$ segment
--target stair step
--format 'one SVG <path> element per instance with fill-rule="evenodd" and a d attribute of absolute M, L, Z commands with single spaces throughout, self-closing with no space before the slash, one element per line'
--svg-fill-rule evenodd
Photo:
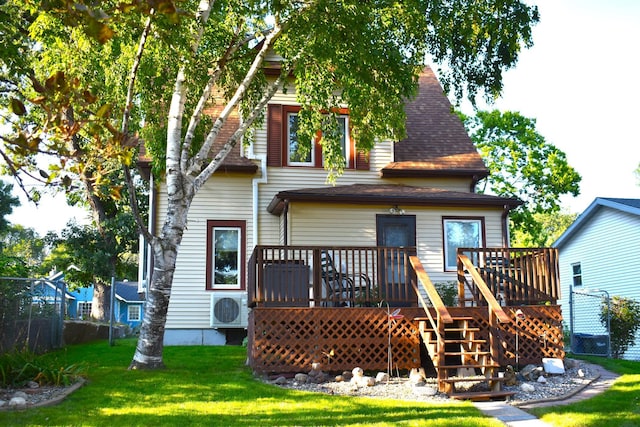
<path fill-rule="evenodd" d="M 485 391 L 481 392 L 473 392 L 453 393 L 449 395 L 450 398 L 458 400 L 486 401 L 489 400 L 501 398 L 506 398 L 512 396 L 516 394 L 516 392 L 508 391 Z"/>
<path fill-rule="evenodd" d="M 473 365 L 467 364 L 464 364 L 460 365 L 442 365 L 435 367 L 435 368 L 439 370 L 444 369 L 449 369 L 470 368 L 474 369 L 477 368 L 499 368 L 499 365 L 495 364 L 481 364 Z"/>
<path fill-rule="evenodd" d="M 446 339 L 444 340 L 445 344 L 459 344 L 472 343 L 476 343 L 481 344 L 486 343 L 486 340 L 480 339 Z"/>
<path fill-rule="evenodd" d="M 486 356 L 490 355 L 490 351 L 477 351 L 475 352 L 471 351 L 451 352 L 445 351 L 445 356 L 461 356 L 465 355 L 472 356 Z"/>
<path fill-rule="evenodd" d="M 479 332 L 480 330 L 480 328 L 469 328 L 460 327 L 456 328 L 445 328 L 445 333 L 448 332 Z"/>
<path fill-rule="evenodd" d="M 495 382 L 504 382 L 506 378 L 502 377 L 490 376 L 492 377 L 460 377 L 441 379 L 440 381 L 453 384 L 459 382 L 484 382 L 488 381 Z"/>

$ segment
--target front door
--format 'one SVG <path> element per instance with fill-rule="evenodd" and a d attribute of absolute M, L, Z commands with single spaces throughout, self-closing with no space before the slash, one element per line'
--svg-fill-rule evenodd
<path fill-rule="evenodd" d="M 376 219 L 377 231 L 376 238 L 379 249 L 379 278 L 381 298 L 385 299 L 391 306 L 412 305 L 416 303 L 416 296 L 410 283 L 406 280 L 408 267 L 407 258 L 416 247 L 416 217 L 412 215 L 377 215 Z"/>

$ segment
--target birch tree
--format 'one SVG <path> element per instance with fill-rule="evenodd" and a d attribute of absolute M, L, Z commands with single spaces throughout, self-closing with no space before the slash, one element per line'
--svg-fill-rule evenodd
<path fill-rule="evenodd" d="M 146 310 L 131 368 L 162 368 L 162 342 L 177 256 L 193 198 L 211 177 L 237 143 L 251 143 L 254 129 L 262 125 L 266 105 L 275 93 L 294 86 L 301 106 L 299 132 L 301 136 L 323 131 L 323 151 L 328 174 L 340 174 L 339 140 L 333 112 L 348 105 L 353 136 L 359 150 L 368 151 L 378 139 L 400 140 L 404 134 L 404 103 L 416 90 L 417 76 L 428 56 L 438 65 L 441 82 L 456 96 L 496 98 L 502 89 L 502 71 L 515 64 L 520 50 L 531 45 L 531 26 L 538 21 L 537 8 L 516 0 L 378 1 L 371 2 L 318 0 L 296 1 L 141 1 L 128 4 L 100 3 L 101 10 L 89 4 L 59 0 L 51 10 L 30 9 L 27 15 L 22 2 L 7 1 L 22 11 L 11 18 L 24 21 L 29 33 L 24 44 L 35 58 L 27 66 L 6 104 L 13 113 L 16 134 L 5 138 L 4 158 L 12 172 L 30 169 L 18 156 L 29 157 L 33 152 L 62 152 L 55 171 L 30 172 L 47 176 L 46 181 L 72 185 L 80 172 L 90 170 L 89 182 L 93 183 L 112 169 L 122 169 L 129 187 L 134 156 L 142 141 L 152 160 L 154 176 L 164 181 L 166 214 L 156 234 L 150 234 L 137 214 L 137 223 L 153 254 L 154 269 L 148 287 Z M 234 134 L 220 141 L 221 129 L 234 111 L 243 118 Z M 203 113 L 215 96 L 219 113 L 212 117 Z M 134 190 L 129 192 L 133 214 L 138 213 Z M 278 58 L 277 63 L 265 62 L 269 58 Z M 53 57 L 75 59 L 54 61 Z"/>

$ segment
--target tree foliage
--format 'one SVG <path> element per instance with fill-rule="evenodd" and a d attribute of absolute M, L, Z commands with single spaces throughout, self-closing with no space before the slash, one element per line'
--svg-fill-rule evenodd
<path fill-rule="evenodd" d="M 518 243 L 528 246 L 543 246 L 549 242 L 549 230 L 543 220 L 551 215 L 556 215 L 560 210 L 559 197 L 566 194 L 578 196 L 581 177 L 574 168 L 568 164 L 565 153 L 547 141 L 536 129 L 536 120 L 527 118 L 516 112 L 492 110 L 494 111 L 478 111 L 473 117 L 461 115 L 468 132 L 483 158 L 490 172 L 481 191 L 501 196 L 518 198 L 525 203 L 512 211 L 510 217 L 511 235 L 517 238 Z"/>
<path fill-rule="evenodd" d="M 130 3 L 57 0 L 43 6 L 26 0 L 9 0 L 1 6 L 8 22 L 16 27 L 11 56 L 21 49 L 29 55 L 15 65 L 3 58 L 17 73 L 10 76 L 3 105 L 14 133 L 3 137 L 4 147 L 0 152 L 10 173 L 28 175 L 69 190 L 81 182 L 94 211 L 100 211 L 90 202 L 109 196 L 117 198 L 124 193 L 113 172 L 122 171 L 129 190 L 132 212 L 154 255 L 154 273 L 149 286 L 144 323 L 132 367 L 162 367 L 162 338 L 177 255 L 192 200 L 237 143 L 251 143 L 254 129 L 262 125 L 266 104 L 277 91 L 293 90 L 301 107 L 299 135 L 303 138 L 322 130 L 324 164 L 331 173 L 340 173 L 342 165 L 335 113 L 339 107 L 349 106 L 350 124 L 358 150 L 368 151 L 379 138 L 401 139 L 405 131 L 404 102 L 415 93 L 417 76 L 428 53 L 439 64 L 441 81 L 458 96 L 497 95 L 502 87 L 502 71 L 514 65 L 521 49 L 531 45 L 531 28 L 538 20 L 537 8 L 516 0 L 422 2 L 418 0 L 369 2 L 317 0 L 299 1 L 140 1 Z M 155 235 L 146 229 L 139 213 L 130 171 L 141 138 L 152 161 L 156 177 L 165 181 L 167 214 Z M 219 131 L 234 111 L 243 118 L 240 127 L 223 141 Z M 55 157 L 45 171 L 33 156 L 50 152 Z M 205 107 L 216 105 L 216 115 L 204 115 Z"/>
<path fill-rule="evenodd" d="M 637 332 L 640 330 L 640 303 L 632 299 L 615 296 L 610 299 L 609 304 L 604 301 L 601 307 L 600 319 L 602 324 L 606 327 L 608 322 L 610 329 L 610 336 L 611 354 L 614 359 L 622 358 L 630 346 L 635 345 Z"/>

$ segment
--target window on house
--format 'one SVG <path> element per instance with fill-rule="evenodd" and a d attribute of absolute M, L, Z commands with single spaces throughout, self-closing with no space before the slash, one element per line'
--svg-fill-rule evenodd
<path fill-rule="evenodd" d="M 285 153 L 284 164 L 290 166 L 324 167 L 323 163 L 322 148 L 319 142 L 323 136 L 319 133 L 312 144 L 305 143 L 299 139 L 298 134 L 299 107 L 293 106 L 283 106 L 283 153 Z M 350 137 L 349 124 L 349 117 L 346 110 L 341 110 L 337 117 L 338 125 L 338 131 L 340 134 L 340 142 L 342 154 L 345 160 L 345 167 L 350 168 L 355 167 L 355 160 L 352 154 L 355 150 L 354 144 Z M 271 126 L 276 123 L 270 123 Z"/>
<path fill-rule="evenodd" d="M 128 321 L 140 321 L 141 317 L 141 306 L 139 305 L 129 305 L 128 308 Z"/>
<path fill-rule="evenodd" d="M 478 248 L 483 246 L 484 232 L 484 224 L 482 218 L 443 218 L 444 247 L 445 271 L 453 271 L 457 270 L 457 248 Z M 477 260 L 473 257 L 470 257 L 474 264 Z"/>
<path fill-rule="evenodd" d="M 77 313 L 78 318 L 82 319 L 86 319 L 90 318 L 92 305 L 92 302 L 78 302 Z"/>
<path fill-rule="evenodd" d="M 244 289 L 245 225 L 245 221 L 207 221 L 207 272 L 206 285 L 207 289 Z"/>
<path fill-rule="evenodd" d="M 572 270 L 573 286 L 576 287 L 582 286 L 582 280 L 581 263 L 576 263 L 572 264 Z"/>

